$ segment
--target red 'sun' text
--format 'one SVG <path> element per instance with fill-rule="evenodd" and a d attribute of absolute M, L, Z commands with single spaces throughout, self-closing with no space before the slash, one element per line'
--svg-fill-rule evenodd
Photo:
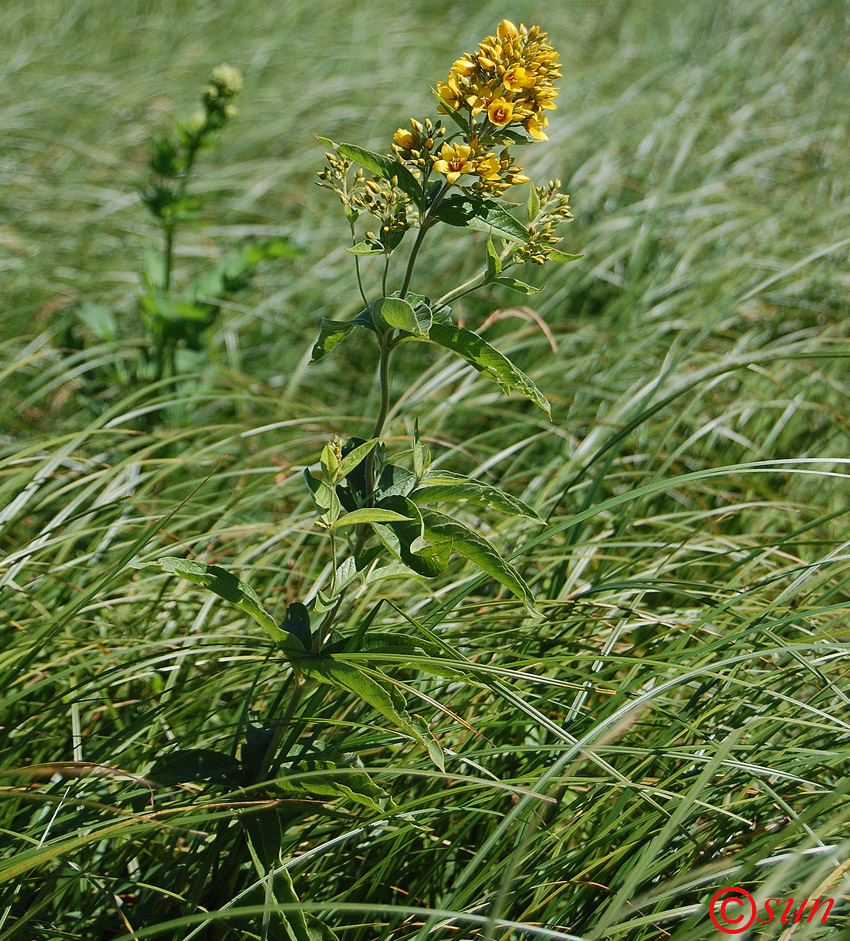
<path fill-rule="evenodd" d="M 709 905 L 709 915 L 713 924 L 721 931 L 728 934 L 740 934 L 756 924 L 765 924 L 774 921 L 787 924 L 792 923 L 811 922 L 818 918 L 821 924 L 825 924 L 834 904 L 834 899 L 811 899 L 805 898 L 801 900 L 770 898 L 759 908 L 752 895 L 745 889 L 738 887 L 727 887 L 717 892 L 712 898 Z"/>

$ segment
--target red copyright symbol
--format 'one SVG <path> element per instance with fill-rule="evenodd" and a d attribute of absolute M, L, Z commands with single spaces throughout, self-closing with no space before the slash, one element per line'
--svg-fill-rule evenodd
<path fill-rule="evenodd" d="M 757 909 L 755 901 L 752 895 L 744 889 L 739 887 L 730 887 L 718 891 L 712 898 L 709 905 L 709 915 L 714 926 L 724 933 L 733 934 L 743 933 L 753 924 L 757 916 Z"/>

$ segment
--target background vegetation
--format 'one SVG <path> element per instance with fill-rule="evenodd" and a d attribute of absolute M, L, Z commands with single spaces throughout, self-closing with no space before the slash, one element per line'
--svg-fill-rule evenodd
<path fill-rule="evenodd" d="M 444 938 L 698 939 L 716 937 L 706 905 L 718 887 L 745 884 L 757 898 L 841 894 L 848 853 L 850 722 L 847 691 L 848 325 L 850 22 L 841 0 L 716 2 L 426 3 L 127 2 L 12 0 L 4 6 L 0 151 L 0 378 L 0 587 L 3 762 L 0 783 L 0 939 L 212 938 L 204 909 L 224 909 L 231 938 L 279 937 L 267 912 L 294 906 L 287 884 L 345 940 Z M 562 178 L 577 215 L 562 246 L 585 260 L 546 272 L 551 282 L 535 304 L 546 331 L 504 294 L 477 295 L 461 311 L 476 329 L 499 308 L 485 334 L 527 370 L 553 403 L 553 423 L 437 353 L 407 380 L 400 356 L 388 435 L 406 439 L 413 409 L 442 466 L 497 481 L 550 519 L 549 529 L 480 519 L 534 587 L 548 621 L 531 623 L 518 605 L 453 562 L 437 595 L 408 582 L 383 584 L 385 625 L 420 636 L 424 627 L 470 663 L 466 682 L 427 678 L 403 662 L 388 666 L 449 753 L 446 776 L 436 772 L 422 748 L 340 693 L 309 700 L 304 754 L 340 754 L 368 769 L 387 794 L 369 803 L 309 791 L 277 805 L 216 782 L 154 786 L 146 776 L 164 757 L 189 748 L 231 749 L 248 724 L 260 727 L 285 689 L 273 649 L 245 617 L 195 587 L 134 566 L 167 553 L 228 564 L 282 608 L 328 568 L 299 472 L 333 434 L 365 433 L 375 412 L 363 379 L 374 371 L 371 350 L 355 341 L 308 371 L 309 348 L 322 315 L 343 319 L 359 310 L 339 207 L 311 182 L 323 156 L 314 132 L 385 150 L 397 125 L 433 110 L 428 86 L 504 16 L 547 28 L 565 71 L 548 147 L 534 148 L 530 176 Z M 209 205 L 178 247 L 177 275 L 225 255 L 249 236 L 289 236 L 302 256 L 264 266 L 251 293 L 225 305 L 209 354 L 185 361 L 186 379 L 134 383 L 142 251 L 158 237 L 139 203 L 148 137 L 194 105 L 199 84 L 220 60 L 245 71 L 239 114 L 215 151 L 203 155 L 194 185 Z M 210 850 L 236 819 L 237 803 L 273 841 L 280 860 L 271 876 L 245 871 L 238 891 L 208 897 L 223 857 Z M 485 250 L 462 234 L 427 247 L 425 293 L 476 270 Z M 793 938 L 828 937 L 829 928 L 800 924 Z"/>

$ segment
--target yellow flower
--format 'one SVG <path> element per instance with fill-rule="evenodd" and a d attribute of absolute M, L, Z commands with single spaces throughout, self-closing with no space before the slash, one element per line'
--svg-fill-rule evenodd
<path fill-rule="evenodd" d="M 500 96 L 491 84 L 476 87 L 476 93 L 467 97 L 466 101 L 468 105 L 472 116 L 475 117 L 483 111 L 487 111 L 493 101 Z"/>
<path fill-rule="evenodd" d="M 394 134 L 393 141 L 401 148 L 405 150 L 410 150 L 414 147 L 415 139 L 411 132 L 403 128 L 399 128 Z"/>
<path fill-rule="evenodd" d="M 516 173 L 510 174 L 504 179 L 511 185 L 519 185 L 525 183 L 530 182 L 530 178 L 520 172 Z"/>
<path fill-rule="evenodd" d="M 506 71 L 503 77 L 503 82 L 507 91 L 515 91 L 532 87 L 536 81 L 536 76 L 520 65 L 516 65 Z"/>
<path fill-rule="evenodd" d="M 497 28 L 498 38 L 504 41 L 518 36 L 518 31 L 516 26 L 510 21 L 506 19 L 503 19 Z"/>
<path fill-rule="evenodd" d="M 451 68 L 453 72 L 460 76 L 467 76 L 473 74 L 475 70 L 475 62 L 466 54 L 454 62 Z"/>
<path fill-rule="evenodd" d="M 434 170 L 446 176 L 449 183 L 454 184 L 462 174 L 473 173 L 476 169 L 475 162 L 470 159 L 472 155 L 472 147 L 460 144 L 451 144 L 445 143 L 441 149 L 439 159 L 434 160 Z"/>
<path fill-rule="evenodd" d="M 488 180 L 499 179 L 501 164 L 498 158 L 492 153 L 488 153 L 476 161 L 476 172 L 481 179 Z"/>
<path fill-rule="evenodd" d="M 463 103 L 462 93 L 458 85 L 457 79 L 455 75 L 450 72 L 447 82 L 439 82 L 437 85 L 437 93 L 439 97 L 447 106 L 453 110 L 458 109 Z M 438 111 L 442 109 L 438 108 Z"/>
<path fill-rule="evenodd" d="M 487 114 L 491 124 L 497 127 L 504 127 L 510 123 L 513 117 L 513 113 L 514 107 L 512 103 L 507 101 L 503 98 L 499 98 L 491 102 L 487 110 Z"/>
<path fill-rule="evenodd" d="M 548 136 L 542 130 L 548 126 L 548 120 L 543 114 L 535 116 L 533 115 L 526 120 L 524 126 L 529 135 L 538 140 L 548 140 Z"/>
<path fill-rule="evenodd" d="M 555 108 L 554 100 L 558 96 L 553 82 L 562 75 L 558 70 L 558 55 L 552 47 L 545 32 L 535 26 L 528 28 L 505 19 L 498 24 L 496 35 L 486 36 L 475 51 L 467 52 L 455 60 L 445 82 L 438 84 L 437 91 L 444 104 L 440 110 L 460 111 L 467 118 L 470 136 L 486 126 L 488 135 L 511 124 L 526 124 L 531 137 L 541 140 L 546 139 L 542 131 L 547 125 L 540 113 Z M 483 124 L 475 119 L 483 113 L 488 119 Z"/>
<path fill-rule="evenodd" d="M 557 107 L 552 100 L 558 97 L 558 91 L 553 87 L 543 89 L 535 89 L 535 101 L 539 108 L 544 109 L 554 109 Z"/>

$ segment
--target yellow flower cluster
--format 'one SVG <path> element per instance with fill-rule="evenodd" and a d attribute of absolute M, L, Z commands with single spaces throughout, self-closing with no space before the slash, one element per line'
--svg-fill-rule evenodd
<path fill-rule="evenodd" d="M 553 81 L 561 76 L 558 67 L 558 55 L 552 48 L 545 34 L 536 26 L 528 28 L 521 24 L 518 28 L 506 18 L 498 26 L 496 36 L 489 36 L 478 45 L 479 53 L 466 53 L 454 63 L 446 82 L 437 83 L 437 94 L 447 110 L 468 112 L 472 122 L 481 114 L 486 115 L 480 129 L 482 138 L 510 125 L 521 125 L 529 135 L 540 140 L 547 140 L 544 130 L 549 123 L 543 111 L 555 108 L 554 99 L 558 96 Z"/>

